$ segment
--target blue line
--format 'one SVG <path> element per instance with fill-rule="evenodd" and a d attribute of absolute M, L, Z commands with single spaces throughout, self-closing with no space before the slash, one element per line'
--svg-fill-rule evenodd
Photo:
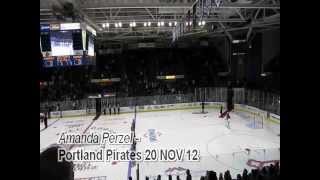
<path fill-rule="evenodd" d="M 131 175 L 132 161 L 129 161 L 128 166 L 128 171 L 127 180 L 128 180 Z"/>

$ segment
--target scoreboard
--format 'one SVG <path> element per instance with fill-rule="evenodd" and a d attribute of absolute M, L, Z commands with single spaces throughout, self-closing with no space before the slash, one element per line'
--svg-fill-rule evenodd
<path fill-rule="evenodd" d="M 53 67 L 58 67 L 75 66 L 88 65 L 92 65 L 94 61 L 94 58 L 89 56 L 80 56 L 75 55 L 73 56 L 53 56 L 43 57 L 43 67 L 48 67 L 46 68 Z"/>
<path fill-rule="evenodd" d="M 79 23 L 64 23 L 60 24 L 52 24 L 40 25 L 40 47 L 43 59 L 43 66 L 46 67 L 68 66 L 72 66 L 89 65 L 94 64 L 95 57 L 94 46 L 96 31 L 88 25 Z"/>

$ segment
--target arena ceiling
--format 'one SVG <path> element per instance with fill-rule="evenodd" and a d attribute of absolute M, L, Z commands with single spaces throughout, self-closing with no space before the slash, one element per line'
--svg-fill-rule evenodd
<path fill-rule="evenodd" d="M 147 39 L 149 38 L 172 39 L 173 35 L 180 23 L 183 24 L 183 33 L 178 35 L 181 39 L 185 38 L 221 36 L 226 36 L 232 41 L 238 32 L 244 32 L 248 40 L 255 32 L 280 27 L 280 0 L 40 0 L 40 24 L 68 22 L 85 22 L 95 28 L 98 33 L 98 39 L 106 40 L 121 41 L 133 39 Z M 190 27 L 186 23 L 190 21 L 194 22 Z M 206 23 L 200 25 L 203 20 Z M 181 25 L 179 30 L 181 32 Z"/>

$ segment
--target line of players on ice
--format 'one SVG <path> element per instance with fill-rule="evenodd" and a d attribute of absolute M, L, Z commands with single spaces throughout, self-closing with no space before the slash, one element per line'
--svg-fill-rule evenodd
<path fill-rule="evenodd" d="M 119 103 L 115 104 L 112 106 L 110 105 L 112 104 L 108 104 L 107 107 L 105 103 L 103 110 L 104 115 L 108 114 L 107 113 L 107 108 L 109 112 L 109 115 L 112 115 L 112 108 L 115 115 L 116 114 L 120 114 L 120 105 Z"/>
<path fill-rule="evenodd" d="M 113 105 L 110 104 L 106 105 L 105 103 L 103 110 L 104 115 L 108 114 L 107 113 L 107 108 L 108 110 L 110 115 L 112 115 L 112 111 L 113 109 L 113 114 L 120 114 L 120 104 L 118 103 Z M 40 122 L 43 122 L 45 127 L 45 130 L 48 126 L 48 119 L 50 119 L 51 111 L 52 108 L 50 107 L 46 107 L 46 111 L 42 113 L 40 113 Z M 60 116 L 61 119 L 62 117 L 62 113 L 59 103 L 57 107 L 57 112 L 59 112 Z M 89 112 L 89 108 L 87 106 L 86 111 Z"/>

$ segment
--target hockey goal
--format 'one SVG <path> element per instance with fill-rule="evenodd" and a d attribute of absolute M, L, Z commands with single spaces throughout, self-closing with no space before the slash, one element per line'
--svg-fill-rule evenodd
<path fill-rule="evenodd" d="M 265 117 L 264 113 L 252 112 L 250 112 L 249 115 L 249 117 L 247 125 L 249 128 L 256 129 L 263 129 L 264 127 L 264 123 Z"/>
<path fill-rule="evenodd" d="M 246 121 L 246 126 L 253 129 L 263 129 L 265 124 L 265 121 L 267 117 L 266 113 L 257 111 L 251 111 L 240 108 L 236 108 L 234 112 L 234 113 L 238 115 Z"/>

